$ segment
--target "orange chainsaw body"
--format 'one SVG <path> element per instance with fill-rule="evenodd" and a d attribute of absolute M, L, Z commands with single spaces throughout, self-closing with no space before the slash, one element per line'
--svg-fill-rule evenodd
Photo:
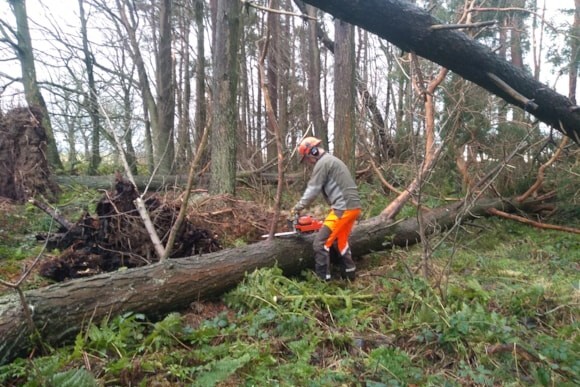
<path fill-rule="evenodd" d="M 303 233 L 309 233 L 317 231 L 323 226 L 323 221 L 316 219 L 309 215 L 304 215 L 299 217 L 295 225 L 294 226 L 297 231 Z"/>

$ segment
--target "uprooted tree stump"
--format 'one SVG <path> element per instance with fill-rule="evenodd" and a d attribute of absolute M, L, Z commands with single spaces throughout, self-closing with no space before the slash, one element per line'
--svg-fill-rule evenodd
<path fill-rule="evenodd" d="M 11 110 L 4 115 L 0 114 L 0 196 L 11 199 L 19 203 L 23 203 L 29 198 L 39 194 L 52 201 L 56 198 L 60 191 L 59 187 L 53 180 L 46 156 L 47 146 L 47 138 L 45 130 L 41 125 L 42 115 L 40 111 L 34 107 L 28 108 L 22 107 Z"/>
<path fill-rule="evenodd" d="M 37 236 L 40 240 L 48 238 L 48 247 L 64 250 L 59 256 L 43 261 L 39 268 L 39 273 L 43 276 L 60 282 L 68 279 L 92 276 L 101 273 L 115 271 L 122 267 L 129 268 L 139 267 L 157 262 L 159 258 L 155 255 L 152 242 L 134 204 L 138 193 L 132 184 L 118 175 L 116 179 L 113 191 L 107 191 L 96 206 L 96 217 L 86 212 L 76 224 L 58 219 L 62 226 L 57 233 Z M 221 247 L 215 234 L 210 230 L 197 227 L 188 220 L 182 223 L 172 248 L 170 258 L 177 258 L 219 251 Z M 178 216 L 179 206 L 164 200 L 155 193 L 145 198 L 145 205 L 161 240 L 164 244 Z"/>

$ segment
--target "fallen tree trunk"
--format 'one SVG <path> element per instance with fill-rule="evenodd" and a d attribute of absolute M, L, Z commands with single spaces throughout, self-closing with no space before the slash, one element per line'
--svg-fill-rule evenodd
<path fill-rule="evenodd" d="M 130 311 L 142 313 L 154 318 L 169 312 L 185 308 L 193 301 L 216 297 L 236 286 L 246 274 L 260 268 L 278 265 L 286 275 L 298 274 L 302 270 L 313 266 L 312 235 L 298 238 L 268 240 L 245 246 L 200 256 L 166 260 L 152 265 L 74 280 L 24 292 L 32 315 L 33 321 L 44 342 L 53 345 L 72 338 L 91 322 L 99 323 L 104 317 L 117 315 Z M 393 246 L 408 246 L 420 241 L 417 218 L 411 218 L 391 224 L 386 223 L 380 216 L 359 223 L 352 234 L 351 243 L 354 256 L 361 256 L 373 252 L 386 250 Z M 30 327 L 17 294 L 9 294 L 0 298 L 0 364 L 8 363 L 18 356 L 26 355 L 32 345 Z M 531 202 L 510 204 L 499 199 L 482 199 L 465 211 L 465 206 L 460 202 L 431 211 L 425 215 L 423 222 L 427 225 L 426 236 L 451 227 L 460 221 L 487 215 L 490 207 L 511 213 L 516 207 L 521 210 L 529 209 Z"/>
<path fill-rule="evenodd" d="M 406 0 L 304 0 L 304 2 L 316 7 L 348 23 L 356 25 L 385 39 L 406 51 L 413 52 L 422 57 L 437 63 L 505 100 L 509 103 L 521 108 L 580 144 L 580 108 L 568 98 L 556 92 L 546 85 L 534 79 L 533 75 L 501 58 L 487 47 L 457 29 L 444 25 L 425 10 Z"/>

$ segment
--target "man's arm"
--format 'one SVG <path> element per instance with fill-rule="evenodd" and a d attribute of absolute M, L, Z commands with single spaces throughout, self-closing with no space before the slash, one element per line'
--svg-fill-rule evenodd
<path fill-rule="evenodd" d="M 295 211 L 298 212 L 309 206 L 316 198 L 322 191 L 325 182 L 326 176 L 325 168 L 317 163 L 314 168 L 313 173 L 303 194 L 301 198 L 294 208 Z"/>

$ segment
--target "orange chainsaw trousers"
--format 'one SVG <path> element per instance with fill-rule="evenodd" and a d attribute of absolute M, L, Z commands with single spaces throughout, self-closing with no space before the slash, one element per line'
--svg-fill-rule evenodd
<path fill-rule="evenodd" d="M 326 240 L 324 249 L 329 250 L 335 241 L 337 242 L 338 251 L 342 256 L 346 253 L 349 247 L 348 240 L 353 227 L 361 212 L 361 209 L 350 209 L 352 210 L 338 211 L 332 210 L 328 215 L 324 221 L 324 226 L 328 227 L 331 231 L 330 235 Z"/>
<path fill-rule="evenodd" d="M 330 267 L 331 256 L 336 259 L 341 266 L 342 270 L 341 277 L 354 280 L 355 276 L 356 266 L 353 260 L 349 246 L 348 240 L 353 227 L 356 220 L 360 214 L 360 209 L 355 209 L 346 211 L 332 210 L 326 218 L 322 227 L 318 232 L 314 240 L 313 245 L 315 256 L 315 272 L 321 278 L 327 280 L 331 279 Z"/>

